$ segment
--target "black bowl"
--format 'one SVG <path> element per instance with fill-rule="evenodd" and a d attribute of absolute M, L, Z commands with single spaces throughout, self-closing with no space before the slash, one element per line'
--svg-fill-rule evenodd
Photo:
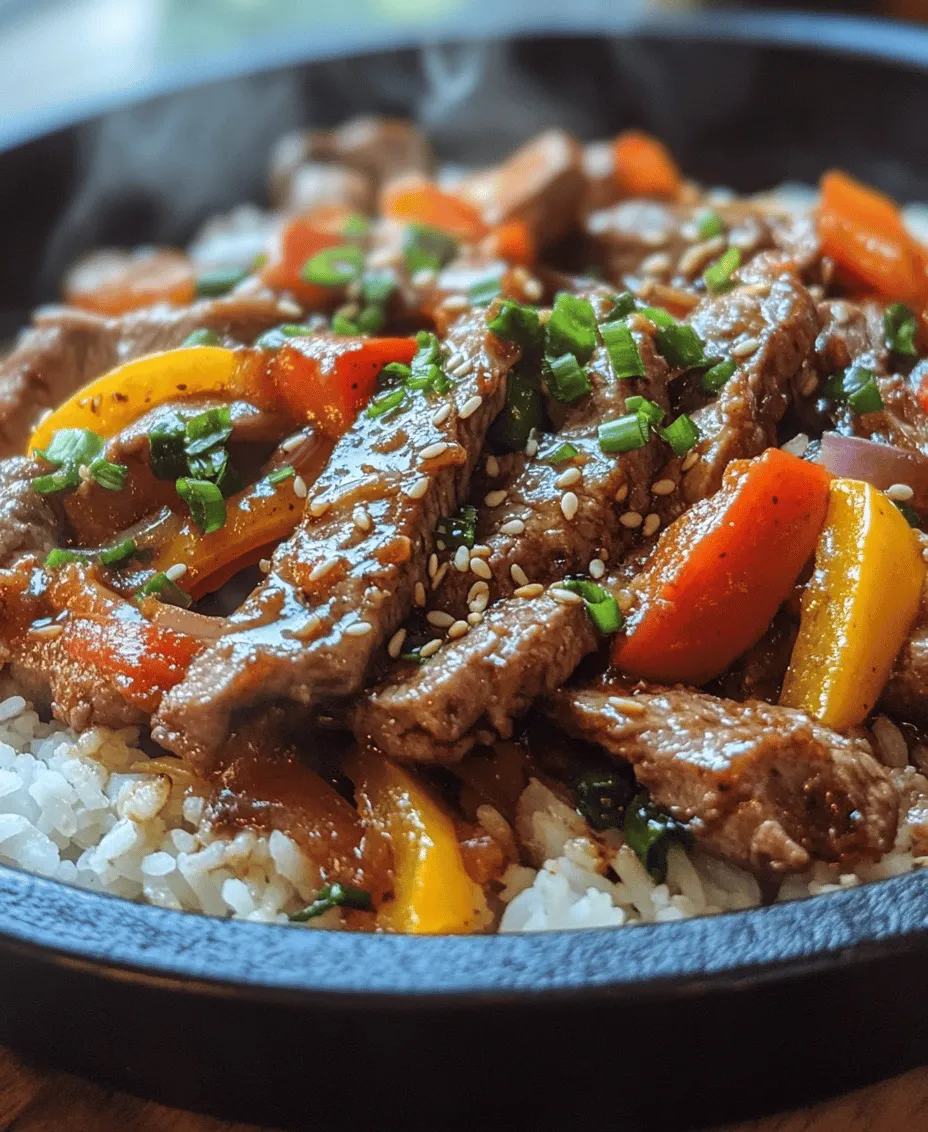
<path fill-rule="evenodd" d="M 139 906 L 0 868 L 0 1038 L 29 1055 L 184 1106 L 299 1127 L 438 1128 L 463 1122 L 521 1126 L 647 1129 L 693 1127 L 793 1105 L 866 1083 L 920 1062 L 928 1050 L 928 875 L 913 875 L 796 904 L 631 930 L 434 939 L 349 935 L 222 921 Z M 224 79 L 172 72 L 144 100 L 86 117 L 5 123 L 5 136 L 19 143 L 0 155 L 0 199 L 8 225 L 0 272 L 0 304 L 7 327 L 22 321 L 29 306 L 54 294 L 54 280 L 73 255 L 102 242 L 184 241 L 203 217 L 244 197 L 260 198 L 268 148 L 277 132 L 300 122 L 327 124 L 364 110 L 410 113 L 429 123 L 442 157 L 470 163 L 491 159 L 536 129 L 556 121 L 591 137 L 638 124 L 667 137 L 688 173 L 748 191 L 787 179 L 813 181 L 824 166 L 841 165 L 906 199 L 928 199 L 928 155 L 917 128 L 928 102 L 928 34 L 902 26 L 790 16 L 708 19 L 619 27 L 611 9 L 570 13 L 570 26 L 548 20 L 536 5 L 531 28 L 498 3 L 480 26 L 483 42 L 462 26 L 443 29 L 450 47 L 329 43 L 287 42 L 228 60 Z M 207 166 L 209 177 L 184 178 L 185 161 Z"/>

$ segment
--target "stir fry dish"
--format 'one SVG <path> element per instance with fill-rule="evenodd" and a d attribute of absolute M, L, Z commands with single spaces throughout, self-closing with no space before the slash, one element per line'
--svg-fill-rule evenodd
<path fill-rule="evenodd" d="M 246 206 L 208 223 L 187 249 L 102 250 L 73 266 L 59 306 L 40 308 L 0 366 L 0 638 L 5 686 L 0 707 L 0 859 L 57 879 L 177 909 L 348 930 L 453 933 L 601 926 L 677 919 L 839 889 L 918 868 L 928 857 L 928 262 L 911 213 L 843 171 L 826 171 L 816 192 L 741 197 L 687 181 L 662 143 L 637 131 L 585 146 L 560 129 L 550 129 L 492 168 L 463 172 L 437 167 L 426 138 L 407 121 L 367 118 L 281 138 L 270 157 L 269 210 Z"/>

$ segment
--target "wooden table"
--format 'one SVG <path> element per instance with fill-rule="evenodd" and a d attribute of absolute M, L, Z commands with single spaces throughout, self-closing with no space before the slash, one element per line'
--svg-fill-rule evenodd
<path fill-rule="evenodd" d="M 177 1110 L 100 1087 L 63 1073 L 41 1071 L 25 1065 L 10 1052 L 0 1048 L 0 1132 L 270 1132 L 249 1124 L 230 1123 Z M 716 1132 L 917 1132 L 928 1127 L 928 1067 L 813 1108 L 729 1127 Z"/>

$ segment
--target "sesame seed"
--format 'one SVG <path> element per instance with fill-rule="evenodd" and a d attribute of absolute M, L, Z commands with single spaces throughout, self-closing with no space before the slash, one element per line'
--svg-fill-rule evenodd
<path fill-rule="evenodd" d="M 179 562 L 174 564 L 164 571 L 166 577 L 172 581 L 176 581 L 183 577 L 188 571 L 188 567 L 186 563 Z"/>
<path fill-rule="evenodd" d="M 885 490 L 885 494 L 892 500 L 902 502 L 907 502 L 913 498 L 914 492 L 911 486 L 901 483 L 895 483 Z"/>
<path fill-rule="evenodd" d="M 482 581 L 477 581 L 472 586 L 468 594 L 468 604 L 471 604 L 480 594 L 488 594 L 489 588 L 486 582 Z"/>
<path fill-rule="evenodd" d="M 452 615 L 440 610 L 432 610 L 427 613 L 426 618 L 429 624 L 437 628 L 444 629 L 450 627 L 456 620 Z"/>
<path fill-rule="evenodd" d="M 479 395 L 474 395 L 466 401 L 459 411 L 459 417 L 462 419 L 467 419 L 479 408 L 482 403 L 482 397 Z"/>
<path fill-rule="evenodd" d="M 315 581 L 320 579 L 330 572 L 339 562 L 339 558 L 334 556 L 320 562 L 314 567 L 309 576 L 309 581 Z"/>
<path fill-rule="evenodd" d="M 420 657 L 427 658 L 435 654 L 440 648 L 442 643 L 439 639 L 435 639 L 428 642 L 420 648 L 419 653 Z"/>
<path fill-rule="evenodd" d="M 564 516 L 567 521 L 572 521 L 576 515 L 579 507 L 579 500 L 575 493 L 568 491 L 563 494 L 560 500 L 560 508 Z"/>
<path fill-rule="evenodd" d="M 468 301 L 467 296 L 460 294 L 454 294 L 446 297 L 442 304 L 443 308 L 450 313 L 456 313 L 465 310 L 468 306 Z"/>
<path fill-rule="evenodd" d="M 468 614 L 467 619 L 468 625 L 475 626 L 481 623 L 484 616 L 482 611 L 473 611 Z"/>
<path fill-rule="evenodd" d="M 515 563 L 510 566 L 510 572 L 512 579 L 518 586 L 523 587 L 529 584 L 529 579 L 522 567 Z"/>
<path fill-rule="evenodd" d="M 660 516 L 655 513 L 650 513 L 645 518 L 642 531 L 645 537 L 650 537 L 657 530 L 660 525 Z"/>
<path fill-rule="evenodd" d="M 470 628 L 469 624 L 464 620 L 456 620 L 448 630 L 447 635 L 450 640 L 458 639 L 466 635 Z"/>
<path fill-rule="evenodd" d="M 358 621 L 348 626 L 344 631 L 346 635 L 358 636 L 362 636 L 366 635 L 372 631 L 373 627 L 369 622 L 363 621 Z"/>
<path fill-rule="evenodd" d="M 330 508 L 330 501 L 320 497 L 316 497 L 309 505 L 310 514 L 314 517 L 320 517 Z"/>
<path fill-rule="evenodd" d="M 446 421 L 450 417 L 452 410 L 452 404 L 447 403 L 439 409 L 432 418 L 432 424 L 437 427 Z"/>
<path fill-rule="evenodd" d="M 473 368 L 473 359 L 469 358 L 464 358 L 459 364 L 449 371 L 451 376 L 459 378 L 466 376 L 472 372 Z"/>
<path fill-rule="evenodd" d="M 537 455 L 538 449 L 538 441 L 531 435 L 525 446 L 525 455 L 529 458 L 533 458 Z"/>
<path fill-rule="evenodd" d="M 298 318 L 302 316 L 303 311 L 301 306 L 293 300 L 284 298 L 277 301 L 277 310 L 281 315 L 292 318 Z"/>
<path fill-rule="evenodd" d="M 470 561 L 470 550 L 465 544 L 456 549 L 453 561 L 456 569 L 461 572 L 468 572 Z"/>
<path fill-rule="evenodd" d="M 429 489 L 430 481 L 428 477 L 422 476 L 415 481 L 405 492 L 408 498 L 417 500 L 423 498 Z"/>
<path fill-rule="evenodd" d="M 597 580 L 603 577 L 605 572 L 605 566 L 601 559 L 595 558 L 590 561 L 588 569 L 590 576 Z"/>
<path fill-rule="evenodd" d="M 434 578 L 439 566 L 437 554 L 433 552 L 428 559 L 428 573 L 430 578 Z"/>
<path fill-rule="evenodd" d="M 492 478 L 499 476 L 500 472 L 500 467 L 498 459 L 495 456 L 491 455 L 487 457 L 485 466 L 486 474 Z"/>
<path fill-rule="evenodd" d="M 482 613 L 486 609 L 489 602 L 489 593 L 487 591 L 480 594 L 469 603 L 469 608 L 471 612 Z"/>
<path fill-rule="evenodd" d="M 403 645 L 407 634 L 405 629 L 401 628 L 392 636 L 388 644 L 388 653 L 390 657 L 395 659 L 399 657 Z"/>
<path fill-rule="evenodd" d="M 416 582 L 414 589 L 414 602 L 417 607 L 422 608 L 426 605 L 426 593 L 424 584 L 421 582 Z"/>
<path fill-rule="evenodd" d="M 523 283 L 522 288 L 525 295 L 530 301 L 537 301 L 543 296 L 543 287 L 540 281 L 533 277 L 528 277 Z"/>
<path fill-rule="evenodd" d="M 676 487 L 675 481 L 671 479 L 661 479 L 652 484 L 651 490 L 652 494 L 659 496 L 665 496 L 673 493 Z"/>
<path fill-rule="evenodd" d="M 731 349 L 731 357 L 734 359 L 742 359 L 748 357 L 757 351 L 761 343 L 759 338 L 753 337 L 740 342 Z"/>
<path fill-rule="evenodd" d="M 691 246 L 680 258 L 677 265 L 680 273 L 687 276 L 694 274 L 700 270 L 708 260 L 723 250 L 726 242 L 725 237 L 719 236 Z"/>
<path fill-rule="evenodd" d="M 627 484 L 623 484 L 616 492 L 614 498 L 616 503 L 623 503 L 627 497 L 629 492 L 629 488 Z"/>
<path fill-rule="evenodd" d="M 514 596 L 525 599 L 531 599 L 540 596 L 544 591 L 544 586 L 539 583 L 528 583 L 520 586 L 514 590 Z"/>
<path fill-rule="evenodd" d="M 694 466 L 698 462 L 700 455 L 697 451 L 691 450 L 684 459 L 681 465 L 681 469 L 684 473 Z"/>
<path fill-rule="evenodd" d="M 304 478 L 302 476 L 298 475 L 294 477 L 293 484 L 293 492 L 298 498 L 305 499 L 308 494 L 308 488 Z"/>
<path fill-rule="evenodd" d="M 555 586 L 549 589 L 550 596 L 556 601 L 561 604 L 582 604 L 582 599 L 580 595 L 568 590 L 558 588 Z"/>
<path fill-rule="evenodd" d="M 262 558 L 259 562 L 259 568 L 262 573 L 267 574 L 270 572 L 272 563 L 270 559 L 266 558 Z"/>
<path fill-rule="evenodd" d="M 450 371 L 462 362 L 464 356 L 453 351 L 445 360 L 444 364 L 446 369 Z"/>
<path fill-rule="evenodd" d="M 635 529 L 641 526 L 643 522 L 641 514 L 635 511 L 627 511 L 621 515 L 619 520 L 622 525 L 629 529 Z"/>
<path fill-rule="evenodd" d="M 353 514 L 353 521 L 356 527 L 364 531 L 370 531 L 372 526 L 372 521 L 370 516 L 366 510 L 359 506 L 354 509 Z"/>
<path fill-rule="evenodd" d="M 444 562 L 439 568 L 432 580 L 431 588 L 433 591 L 437 590 L 447 574 L 450 570 L 451 562 Z"/>
<path fill-rule="evenodd" d="M 582 477 L 582 473 L 580 469 L 576 467 L 570 467 L 558 476 L 555 482 L 557 487 L 562 489 L 573 486 L 579 482 Z"/>
<path fill-rule="evenodd" d="M 86 464 L 81 464 L 78 469 L 79 475 L 82 481 L 87 482 L 91 481 L 91 474 L 89 468 Z"/>
<path fill-rule="evenodd" d="M 288 453 L 296 449 L 304 440 L 304 434 L 298 433 L 288 438 L 280 444 L 281 452 Z"/>
<path fill-rule="evenodd" d="M 479 577 L 488 581 L 492 578 L 492 573 L 488 564 L 483 559 L 476 557 L 472 557 L 470 563 L 470 568 L 473 573 Z"/>
<path fill-rule="evenodd" d="M 484 502 L 488 507 L 493 508 L 502 504 L 508 496 L 508 492 L 504 489 L 499 489 L 487 493 L 484 498 Z"/>
<path fill-rule="evenodd" d="M 444 454 L 447 450 L 449 446 L 447 442 L 441 441 L 432 444 L 421 450 L 420 457 L 424 461 L 436 458 Z"/>
<path fill-rule="evenodd" d="M 475 556 L 483 558 L 489 558 L 492 553 L 492 549 L 489 545 L 483 544 L 475 544 L 471 551 L 471 557 Z"/>
<path fill-rule="evenodd" d="M 662 275 L 668 273 L 671 269 L 672 265 L 669 256 L 664 253 L 656 253 L 646 258 L 640 265 L 640 269 L 644 274 L 651 275 Z"/>
<path fill-rule="evenodd" d="M 631 697 L 610 696 L 608 700 L 610 706 L 627 715 L 640 716 L 645 714 L 646 710 L 645 706 Z"/>
<path fill-rule="evenodd" d="M 523 533 L 525 529 L 525 523 L 520 519 L 512 519 L 501 525 L 499 529 L 500 533 L 507 535 L 518 535 Z"/>

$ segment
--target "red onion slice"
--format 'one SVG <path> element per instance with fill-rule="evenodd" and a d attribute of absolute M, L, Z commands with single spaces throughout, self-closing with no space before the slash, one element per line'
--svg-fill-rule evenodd
<path fill-rule="evenodd" d="M 897 447 L 862 438 L 845 436 L 832 432 L 827 432 L 822 435 L 820 451 L 816 459 L 832 474 L 839 477 L 863 480 L 882 490 L 898 484 L 910 486 L 914 494 L 911 503 L 918 511 L 928 510 L 928 459 L 920 454 L 903 450 Z"/>

